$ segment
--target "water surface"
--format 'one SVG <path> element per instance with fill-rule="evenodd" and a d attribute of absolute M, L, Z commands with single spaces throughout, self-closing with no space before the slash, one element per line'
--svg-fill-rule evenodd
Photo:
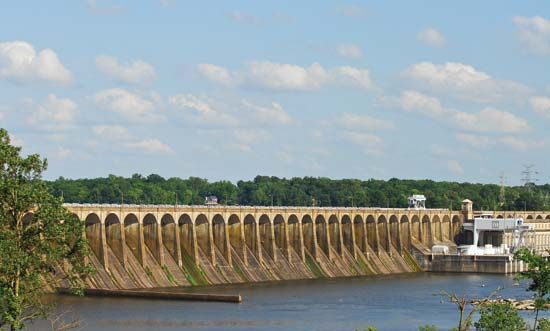
<path fill-rule="evenodd" d="M 515 286 L 512 276 L 495 275 L 420 273 L 411 274 L 355 278 L 299 281 L 224 286 L 184 289 L 188 291 L 211 293 L 242 294 L 244 302 L 240 304 L 115 298 L 78 298 L 65 296 L 56 298 L 61 309 L 71 307 L 84 322 L 86 331 L 111 330 L 115 331 L 130 330 L 292 330 L 300 331 L 321 330 L 331 331 L 340 330 L 352 331 L 365 328 L 369 325 L 377 326 L 379 330 L 415 330 L 421 324 L 436 324 L 442 329 L 448 329 L 456 325 L 458 314 L 455 306 L 449 303 L 439 294 L 441 290 L 462 294 L 466 293 L 471 297 L 487 296 L 498 287 L 505 288 L 498 294 L 504 297 L 527 298 L 531 295 L 522 287 Z M 39 330 L 40 326 L 36 324 L 33 330 Z"/>

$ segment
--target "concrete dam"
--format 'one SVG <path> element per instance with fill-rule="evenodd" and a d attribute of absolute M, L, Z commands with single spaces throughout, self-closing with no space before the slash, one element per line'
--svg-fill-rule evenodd
<path fill-rule="evenodd" d="M 85 235 L 93 252 L 88 260 L 98 271 L 88 279 L 89 288 L 110 289 L 122 289 L 202 285 L 353 276 L 423 271 L 418 257 L 428 255 L 433 244 L 443 244 L 455 249 L 454 238 L 460 231 L 463 220 L 462 212 L 443 209 L 411 210 L 407 209 L 375 208 L 268 207 L 225 206 L 112 205 L 95 204 L 65 204 L 67 208 L 85 223 Z"/>

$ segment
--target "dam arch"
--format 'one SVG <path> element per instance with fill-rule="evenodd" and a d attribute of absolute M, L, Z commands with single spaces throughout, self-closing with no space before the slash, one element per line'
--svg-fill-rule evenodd
<path fill-rule="evenodd" d="M 380 245 L 386 252 L 390 252 L 390 242 L 388 224 L 386 217 L 382 215 L 381 214 L 378 218 L 377 223 L 377 227 Z"/>
<path fill-rule="evenodd" d="M 274 243 L 276 248 L 285 252 L 286 252 L 287 248 L 287 230 L 285 221 L 283 216 L 279 214 L 276 214 L 273 220 L 274 236 Z"/>
<path fill-rule="evenodd" d="M 216 249 L 215 250 L 220 252 L 225 260 L 225 264 L 230 262 L 230 253 L 228 245 L 225 220 L 221 214 L 215 214 L 212 218 L 211 224 L 212 228 L 212 237 L 213 243 L 212 247 Z M 216 251 L 214 256 L 217 256 Z"/>
<path fill-rule="evenodd" d="M 351 219 L 349 215 L 343 215 L 341 221 L 342 242 L 343 246 L 341 250 L 346 249 L 353 255 L 355 254 L 355 243 L 354 228 L 354 224 Z"/>
<path fill-rule="evenodd" d="M 422 218 L 421 222 L 422 226 L 422 231 L 421 235 L 422 239 L 421 238 L 422 243 L 426 246 L 431 247 L 432 243 L 432 226 L 430 218 L 428 215 L 424 215 Z"/>
<path fill-rule="evenodd" d="M 273 230 L 271 221 L 268 215 L 262 214 L 259 219 L 259 223 L 260 241 L 263 249 L 267 252 L 270 257 L 275 258 L 275 254 L 273 246 L 274 245 Z"/>
<path fill-rule="evenodd" d="M 305 250 L 315 257 L 316 255 L 316 249 L 315 230 L 314 226 L 313 221 L 310 215 L 305 215 L 302 217 L 301 224 L 303 241 Z"/>
<path fill-rule="evenodd" d="M 432 219 L 433 236 L 433 240 L 434 239 L 438 241 L 443 241 L 442 228 L 441 220 L 439 216 L 438 215 L 434 215 Z"/>
<path fill-rule="evenodd" d="M 373 251 L 377 252 L 379 247 L 377 246 L 379 245 L 377 233 L 378 233 L 376 221 L 373 215 L 368 215 L 366 219 L 367 240 L 368 244 Z"/>
<path fill-rule="evenodd" d="M 121 222 L 118 216 L 113 213 L 107 215 L 105 222 L 105 227 L 106 241 L 108 245 L 111 249 L 116 257 L 121 263 L 123 266 L 125 263 L 124 252 L 124 248 L 123 231 Z"/>
<path fill-rule="evenodd" d="M 443 219 L 442 220 L 442 237 L 443 241 L 448 241 L 450 240 L 451 224 L 450 218 L 448 215 L 444 215 Z"/>
<path fill-rule="evenodd" d="M 162 241 L 164 246 L 169 253 L 176 262 L 181 258 L 178 253 L 178 241 L 179 237 L 177 229 L 176 223 L 172 215 L 167 213 L 167 214 L 163 215 L 161 219 L 161 225 Z"/>
<path fill-rule="evenodd" d="M 422 236 L 421 225 L 420 219 L 418 215 L 413 215 L 411 219 L 411 232 L 412 238 L 413 238 L 418 241 L 420 241 L 422 240 Z"/>
<path fill-rule="evenodd" d="M 329 216 L 328 222 L 329 240 L 330 244 L 338 254 L 342 254 L 341 231 L 341 225 L 339 220 L 337 216 L 333 214 Z"/>
<path fill-rule="evenodd" d="M 300 222 L 298 218 L 295 214 L 290 214 L 287 220 L 287 227 L 288 225 L 287 232 L 288 236 L 289 248 L 295 251 L 302 260 L 304 259 L 304 247 L 303 249 L 304 242 L 302 239 L 302 227 Z"/>
<path fill-rule="evenodd" d="M 252 214 L 247 214 L 244 219 L 244 234 L 246 247 L 259 259 L 260 253 L 260 249 L 258 241 L 258 232 L 256 220 Z"/>
<path fill-rule="evenodd" d="M 159 231 L 159 224 L 157 218 L 151 213 L 147 213 L 143 219 L 143 233 L 145 245 L 149 250 L 157 261 L 162 264 L 161 251 L 161 239 Z"/>
<path fill-rule="evenodd" d="M 356 215 L 353 219 L 353 226 L 354 238 L 355 246 L 362 252 L 367 252 L 367 247 L 366 226 L 363 217 L 360 215 Z"/>
<path fill-rule="evenodd" d="M 133 255 L 143 264 L 142 249 L 142 243 L 140 239 L 140 226 L 138 217 L 134 213 L 130 213 L 125 216 L 123 224 L 124 225 L 125 241 L 126 245 L 130 250 Z"/>
<path fill-rule="evenodd" d="M 390 241 L 394 248 L 399 252 L 401 251 L 402 247 L 400 235 L 401 231 L 400 230 L 400 224 L 399 220 L 396 215 L 391 215 L 389 219 L 390 237 Z"/>
<path fill-rule="evenodd" d="M 196 262 L 195 241 L 195 233 L 192 218 L 187 214 L 182 214 L 178 220 L 178 229 L 179 233 L 182 258 L 189 256 Z"/>
<path fill-rule="evenodd" d="M 317 244 L 324 254 L 329 257 L 330 255 L 330 239 L 327 232 L 327 228 L 328 226 L 324 216 L 319 214 L 315 219 L 315 228 Z"/>
<path fill-rule="evenodd" d="M 411 226 L 409 219 L 407 215 L 402 215 L 399 224 L 400 222 L 400 234 L 402 250 L 403 249 L 411 250 L 411 231 L 410 224 Z"/>
<path fill-rule="evenodd" d="M 196 218 L 194 227 L 195 231 L 195 235 L 197 244 L 197 249 L 199 252 L 197 258 L 203 255 L 208 259 L 212 261 L 213 259 L 213 252 L 211 238 L 211 231 L 209 222 L 207 217 L 203 214 L 199 214 Z"/>
<path fill-rule="evenodd" d="M 94 213 L 91 213 L 86 216 L 85 221 L 85 235 L 90 247 L 92 251 L 99 260 L 104 266 L 106 262 L 104 256 L 103 244 L 102 227 L 101 221 L 98 215 Z"/>
<path fill-rule="evenodd" d="M 231 214 L 228 219 L 227 225 L 228 236 L 229 238 L 230 248 L 236 251 L 238 256 L 245 261 L 245 254 L 244 247 L 245 249 L 244 236 L 244 230 L 241 223 L 239 216 L 235 214 Z"/>

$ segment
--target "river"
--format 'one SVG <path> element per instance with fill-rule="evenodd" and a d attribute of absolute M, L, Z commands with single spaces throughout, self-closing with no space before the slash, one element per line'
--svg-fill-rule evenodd
<path fill-rule="evenodd" d="M 190 291 L 213 293 L 242 294 L 243 304 L 192 302 L 115 298 L 79 298 L 67 296 L 55 297 L 60 309 L 71 308 L 83 322 L 85 331 L 110 330 L 116 331 L 129 330 L 288 330 L 300 331 L 321 330 L 331 331 L 340 330 L 351 331 L 373 325 L 380 330 L 416 330 L 419 325 L 435 324 L 444 331 L 456 325 L 458 314 L 455 306 L 449 303 L 438 293 L 442 290 L 459 294 L 467 293 L 469 297 L 487 296 L 498 287 L 504 287 L 498 294 L 504 297 L 529 298 L 530 294 L 525 291 L 524 284 L 514 286 L 514 277 L 499 275 L 421 273 L 356 278 L 316 280 L 194 288 Z M 30 330 L 41 330 L 43 326 L 37 324 Z M 524 313 L 525 317 L 530 318 L 532 313 Z"/>

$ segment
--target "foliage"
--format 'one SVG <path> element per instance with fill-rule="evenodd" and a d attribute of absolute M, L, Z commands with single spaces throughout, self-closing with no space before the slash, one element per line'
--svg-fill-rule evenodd
<path fill-rule="evenodd" d="M 526 248 L 522 248 L 515 253 L 515 258 L 527 264 L 527 270 L 522 272 L 518 276 L 519 279 L 527 279 L 531 281 L 527 289 L 527 290 L 535 293 L 535 314 L 534 329 L 537 328 L 538 315 L 540 310 L 546 310 L 546 304 L 549 303 L 550 285 L 550 261 L 543 256 L 536 253 Z"/>
<path fill-rule="evenodd" d="M 482 306 L 480 310 L 480 318 L 474 325 L 477 331 L 516 331 L 527 330 L 526 324 L 522 317 L 518 313 L 516 309 L 509 303 L 490 303 Z"/>
<path fill-rule="evenodd" d="M 545 318 L 541 318 L 540 320 L 539 318 L 538 324 L 536 330 L 539 331 L 550 331 L 550 319 Z"/>
<path fill-rule="evenodd" d="M 424 326 L 419 326 L 418 331 L 438 331 L 439 329 L 434 325 L 422 325 Z"/>
<path fill-rule="evenodd" d="M 82 236 L 82 225 L 78 218 L 62 207 L 62 200 L 50 194 L 47 186 L 40 178 L 48 163 L 35 154 L 22 157 L 20 148 L 11 145 L 9 136 L 6 130 L 0 128 L 0 328 L 8 327 L 12 330 L 19 330 L 36 318 L 46 316 L 49 308 L 43 301 L 43 297 L 47 290 L 58 286 L 57 281 L 63 281 L 77 291 L 81 289 L 83 276 L 90 271 L 83 262 L 88 251 L 87 245 Z M 63 262 L 68 262 L 73 267 L 63 272 Z M 33 216 L 29 218 L 29 211 Z"/>
<path fill-rule="evenodd" d="M 437 182 L 430 180 L 409 180 L 391 179 L 387 181 L 371 179 L 367 180 L 349 179 L 333 180 L 326 178 L 305 177 L 301 178 L 285 178 L 258 176 L 250 181 L 238 181 L 236 185 L 228 181 L 209 182 L 204 179 L 193 177 L 187 179 L 173 178 L 166 179 L 156 174 L 145 176 L 135 174 L 128 178 L 111 175 L 105 178 L 85 179 L 67 179 L 62 177 L 47 184 L 54 195 L 63 197 L 66 202 L 93 203 L 117 203 L 121 202 L 139 204 L 202 204 L 206 195 L 216 195 L 222 204 L 294 206 L 330 206 L 407 207 L 407 197 L 412 194 L 426 194 L 428 208 L 459 208 L 463 199 L 468 198 L 472 200 L 476 209 L 495 210 L 550 210 L 550 185 L 537 186 L 528 190 L 523 187 L 507 187 L 506 192 L 506 200 L 503 205 L 499 205 L 499 195 L 500 189 L 498 185 L 448 182 Z"/>

